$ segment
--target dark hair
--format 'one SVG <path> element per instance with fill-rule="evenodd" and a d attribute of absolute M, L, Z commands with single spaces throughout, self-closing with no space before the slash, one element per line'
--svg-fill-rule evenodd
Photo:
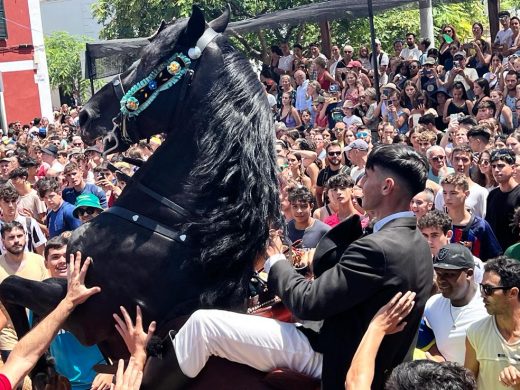
<path fill-rule="evenodd" d="M 466 115 L 461 117 L 458 119 L 459 124 L 467 125 L 476 126 L 478 123 L 475 117 L 470 115 Z"/>
<path fill-rule="evenodd" d="M 477 106 L 477 109 L 484 108 L 490 108 L 492 111 L 494 116 L 496 112 L 496 104 L 491 100 L 483 100 L 479 102 Z"/>
<path fill-rule="evenodd" d="M 16 200 L 20 197 L 19 196 L 18 192 L 12 186 L 8 184 L 6 184 L 0 187 L 0 199 L 6 201 L 12 200 Z"/>
<path fill-rule="evenodd" d="M 407 32 L 405 35 L 405 37 L 407 37 L 411 35 L 415 38 L 416 35 L 412 32 Z"/>
<path fill-rule="evenodd" d="M 426 157 L 406 146 L 397 144 L 385 145 L 379 144 L 374 147 L 368 157 L 366 165 L 366 169 L 373 170 L 376 166 L 382 169 L 389 171 L 394 175 L 399 177 L 401 183 L 404 184 L 405 189 L 411 199 L 416 194 L 424 190 L 428 174 L 429 166 Z"/>
<path fill-rule="evenodd" d="M 290 203 L 297 202 L 302 202 L 314 205 L 315 202 L 312 194 L 308 188 L 303 186 L 295 186 L 297 187 L 293 187 L 288 190 L 288 200 Z"/>
<path fill-rule="evenodd" d="M 47 193 L 51 192 L 55 192 L 59 194 L 60 186 L 58 182 L 55 178 L 44 178 L 40 180 L 39 180 L 36 185 L 38 194 L 42 199 Z"/>
<path fill-rule="evenodd" d="M 480 125 L 478 125 L 473 127 L 468 131 L 467 136 L 470 137 L 479 138 L 483 139 L 487 144 L 491 138 L 491 134 L 489 130 L 486 126 Z"/>
<path fill-rule="evenodd" d="M 500 284 L 509 288 L 514 287 L 520 288 L 520 262 L 511 258 L 504 256 L 499 256 L 486 262 L 484 268 L 485 272 L 493 272 L 497 274 L 500 278 Z M 520 300 L 520 293 L 517 298 Z"/>
<path fill-rule="evenodd" d="M 280 47 L 276 45 L 272 45 L 274 46 L 271 46 L 271 52 L 276 54 L 280 56 L 283 56 L 283 53 Z"/>
<path fill-rule="evenodd" d="M 299 44 L 295 43 L 297 44 L 293 44 L 293 48 L 299 48 L 297 49 L 303 50 L 303 47 Z"/>
<path fill-rule="evenodd" d="M 447 361 L 441 363 L 428 360 L 417 360 L 402 363 L 395 367 L 389 377 L 385 385 L 385 390 L 414 390 L 418 389 L 439 390 L 476 390 L 477 386 L 476 381 L 471 371 L 456 363 Z"/>
<path fill-rule="evenodd" d="M 471 159 L 473 156 L 473 152 L 471 148 L 468 145 L 464 144 L 465 145 L 460 145 L 453 147 L 451 155 L 453 159 L 453 157 L 455 153 L 464 153 L 469 155 Z"/>
<path fill-rule="evenodd" d="M 438 228 L 442 230 L 445 235 L 448 231 L 452 229 L 452 220 L 447 213 L 439 210 L 433 210 L 428 212 L 418 220 L 417 225 L 419 229 L 430 228 Z"/>
<path fill-rule="evenodd" d="M 418 123 L 419 124 L 428 125 L 430 124 L 434 125 L 435 123 L 435 117 L 433 114 L 429 113 L 424 115 L 423 115 L 419 118 Z"/>
<path fill-rule="evenodd" d="M 332 189 L 344 187 L 351 188 L 353 188 L 355 184 L 353 178 L 349 175 L 343 173 L 339 173 L 329 178 L 326 185 L 328 189 Z"/>
<path fill-rule="evenodd" d="M 21 167 L 17 168 L 16 168 L 10 172 L 9 177 L 11 179 L 18 178 L 22 177 L 21 178 L 27 179 L 28 177 L 28 172 L 27 168 Z"/>
<path fill-rule="evenodd" d="M 493 58 L 494 57 L 498 57 L 501 63 L 503 60 L 503 55 L 500 53 L 496 53 L 496 52 L 492 54 L 491 61 Z"/>
<path fill-rule="evenodd" d="M 428 38 L 425 38 L 421 39 L 420 43 L 425 46 L 426 50 L 427 49 L 429 48 L 431 44 L 431 40 Z"/>
<path fill-rule="evenodd" d="M 482 32 L 484 32 L 484 28 L 482 24 L 479 22 L 474 22 L 472 26 L 473 28 L 476 25 L 480 28 Z"/>
<path fill-rule="evenodd" d="M 489 82 L 487 79 L 483 78 L 478 78 L 478 79 L 474 81 L 474 82 L 482 88 L 485 96 L 489 97 L 490 93 L 490 89 Z"/>
<path fill-rule="evenodd" d="M 4 238 L 6 233 L 10 232 L 15 229 L 19 229 L 25 232 L 25 230 L 23 226 L 20 222 L 13 220 L 15 221 L 5 223 L 1 226 L 0 231 L 1 237 Z"/>
<path fill-rule="evenodd" d="M 468 100 L 468 98 L 466 90 L 464 84 L 460 83 L 462 82 L 456 81 L 458 82 L 453 83 L 452 90 L 452 96 L 453 94 L 453 89 L 462 90 L 462 99 L 464 100 Z"/>
<path fill-rule="evenodd" d="M 60 234 L 52 238 L 46 242 L 44 252 L 44 256 L 45 260 L 47 260 L 49 253 L 50 249 L 59 249 L 63 247 L 68 245 L 68 238 Z"/>
<path fill-rule="evenodd" d="M 497 161 L 501 161 L 505 162 L 510 165 L 514 165 L 515 164 L 516 156 L 514 152 L 512 150 L 503 148 L 504 149 L 499 149 L 492 152 L 490 158 L 490 163 L 496 162 Z"/>
<path fill-rule="evenodd" d="M 505 77 L 513 75 L 515 75 L 517 78 L 518 80 L 518 74 L 515 70 L 509 69 L 511 70 L 508 70 L 505 76 Z"/>

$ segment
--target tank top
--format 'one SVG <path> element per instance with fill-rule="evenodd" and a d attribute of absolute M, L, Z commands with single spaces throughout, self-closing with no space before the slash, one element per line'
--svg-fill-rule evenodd
<path fill-rule="evenodd" d="M 326 91 L 328 91 L 329 88 L 331 84 L 331 82 L 325 78 L 325 70 L 324 72 L 317 76 L 317 80 L 320 85 L 320 87 Z"/>
<path fill-rule="evenodd" d="M 469 115 L 469 112 L 468 107 L 466 102 L 461 106 L 457 106 L 452 100 L 449 104 L 447 110 L 447 112 L 448 118 L 450 114 L 464 113 L 464 115 Z"/>

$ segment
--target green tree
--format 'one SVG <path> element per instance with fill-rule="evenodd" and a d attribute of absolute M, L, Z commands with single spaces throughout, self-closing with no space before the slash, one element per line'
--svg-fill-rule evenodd
<path fill-rule="evenodd" d="M 65 31 L 55 32 L 45 38 L 45 43 L 50 82 L 53 87 L 60 88 L 66 94 L 73 96 L 81 102 L 86 98 L 89 93 L 88 82 L 83 76 L 80 57 L 84 55 L 85 49 L 85 44 L 89 38 L 73 36 L 66 32 Z"/>
<path fill-rule="evenodd" d="M 161 0 L 132 1 L 124 0 L 98 0 L 93 7 L 94 15 L 103 26 L 101 38 L 108 39 L 142 37 L 151 35 L 162 19 L 170 20 L 174 17 L 182 17 L 190 15 L 192 0 L 177 0 L 173 2 L 165 2 Z M 249 57 L 264 61 L 270 45 L 285 40 L 307 46 L 312 42 L 320 42 L 320 30 L 317 23 L 308 23 L 295 26 L 284 26 L 280 28 L 263 30 L 242 35 L 236 35 L 232 38 L 237 47 Z M 468 0 L 460 2 L 439 1 L 433 8 L 434 23 L 437 30 L 446 22 L 455 26 L 462 40 L 471 38 L 471 24 L 475 21 L 481 21 L 484 26 L 488 25 L 486 14 L 481 0 Z M 226 4 L 230 4 L 232 11 L 232 21 L 241 20 L 254 17 L 258 15 L 310 3 L 317 0 L 280 0 L 276 1 L 262 0 L 208 0 L 199 2 L 208 18 L 213 18 L 219 15 Z M 413 2 L 409 5 L 375 15 L 376 34 L 383 44 L 385 50 L 391 51 L 392 42 L 398 38 L 403 38 L 406 32 L 414 32 L 419 36 L 420 29 L 417 2 Z M 331 21 L 332 42 L 341 45 L 349 43 L 356 47 L 368 44 L 370 39 L 368 18 Z M 503 0 L 501 9 L 519 9 L 520 0 Z"/>

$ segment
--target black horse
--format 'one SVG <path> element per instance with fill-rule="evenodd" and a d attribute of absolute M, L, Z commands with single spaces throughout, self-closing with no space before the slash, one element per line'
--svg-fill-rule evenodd
<path fill-rule="evenodd" d="M 100 286 L 102 291 L 75 310 L 65 325 L 86 345 L 98 344 L 105 355 L 113 359 L 127 356 L 126 348 L 115 330 L 112 315 L 121 305 L 131 309 L 140 304 L 146 321 L 157 320 L 159 333 L 166 333 L 170 320 L 203 307 L 222 308 L 241 311 L 245 309 L 246 294 L 255 259 L 264 252 L 270 224 L 280 220 L 272 119 L 264 91 L 248 61 L 239 54 L 222 35 L 228 23 L 229 11 L 207 25 L 201 11 L 194 5 L 192 16 L 169 24 L 163 23 L 143 51 L 140 61 L 103 88 L 86 104 L 80 114 L 81 136 L 90 145 L 100 136 L 105 137 L 105 148 L 122 151 L 130 143 L 160 132 L 168 134 L 165 142 L 134 176 L 112 208 L 73 232 L 68 253 L 78 251 L 93 258 L 86 282 L 87 286 Z M 16 326 L 24 328 L 11 304 L 23 305 L 43 315 L 51 311 L 64 295 L 67 287 L 55 281 L 39 283 L 12 277 L 2 283 L 0 297 L 10 309 Z M 169 82 L 169 87 L 151 96 Z"/>

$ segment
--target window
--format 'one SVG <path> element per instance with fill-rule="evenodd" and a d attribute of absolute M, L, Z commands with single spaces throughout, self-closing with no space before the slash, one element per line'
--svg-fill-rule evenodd
<path fill-rule="evenodd" d="M 5 18 L 4 0 L 0 0 L 0 39 L 5 39 L 8 37 L 7 30 L 7 22 Z"/>

